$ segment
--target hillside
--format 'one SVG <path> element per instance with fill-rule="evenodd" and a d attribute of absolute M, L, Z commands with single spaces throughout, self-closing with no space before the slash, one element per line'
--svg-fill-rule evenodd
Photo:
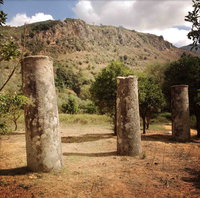
<path fill-rule="evenodd" d="M 84 94 L 83 98 L 88 95 L 88 88 L 96 73 L 97 73 L 104 67 L 113 60 L 119 60 L 123 61 L 125 65 L 138 69 L 143 68 L 149 64 L 156 62 L 163 62 L 175 60 L 179 58 L 183 51 L 175 47 L 170 43 L 164 40 L 162 36 L 157 36 L 150 34 L 140 33 L 133 30 L 128 30 L 122 27 L 88 25 L 84 21 L 76 19 L 66 19 L 63 21 L 48 21 L 31 24 L 19 27 L 1 27 L 1 32 L 4 36 L 4 40 L 12 38 L 16 41 L 26 56 L 28 55 L 43 54 L 53 57 L 56 76 L 56 85 L 60 88 L 68 88 L 76 92 L 80 96 L 81 89 L 86 90 Z M 11 92 L 16 91 L 20 86 L 20 77 L 17 73 L 8 87 Z M 12 63 L 1 63 L 1 72 L 0 79 L 2 84 Z"/>
<path fill-rule="evenodd" d="M 114 59 L 123 59 L 128 66 L 144 66 L 148 63 L 154 61 L 161 61 L 174 60 L 180 55 L 181 51 L 174 47 L 173 47 L 171 43 L 164 41 L 162 36 L 159 37 L 151 34 L 140 33 L 133 30 L 128 30 L 122 27 L 88 25 L 84 21 L 75 19 L 67 19 L 63 21 L 48 21 L 31 24 L 19 27 L 4 27 L 3 32 L 9 37 L 11 36 L 18 41 L 19 45 L 22 45 L 21 38 L 25 31 L 25 37 L 22 38 L 23 41 L 28 54 L 46 54 L 52 56 L 57 60 L 64 60 L 73 64 L 78 64 L 84 66 L 91 65 L 95 67 L 102 66 Z"/>
<path fill-rule="evenodd" d="M 198 55 L 200 55 L 200 50 L 199 46 L 196 50 L 195 46 L 194 49 L 192 44 L 189 45 L 181 47 L 181 49 L 189 51 L 194 53 Z"/>

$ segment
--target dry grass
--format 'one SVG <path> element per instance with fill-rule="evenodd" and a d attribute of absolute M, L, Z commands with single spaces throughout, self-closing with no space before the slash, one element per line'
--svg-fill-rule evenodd
<path fill-rule="evenodd" d="M 104 125 L 72 125 L 61 127 L 63 156 L 64 162 L 64 169 L 59 173 L 32 173 L 27 171 L 25 167 L 26 165 L 25 142 L 23 133 L 9 136 L 1 136 L 1 140 L 0 155 L 1 159 L 0 164 L 0 198 L 17 197 L 23 198 L 26 197 L 44 197 L 87 198 L 119 198 L 150 197 L 200 197 L 200 168 L 199 164 L 200 154 L 200 141 L 194 139 L 188 143 L 178 143 L 171 141 L 170 135 L 164 130 L 155 131 L 151 131 L 142 137 L 143 150 L 145 154 L 144 158 L 136 157 L 136 158 L 125 156 L 117 156 L 116 151 L 116 138 L 112 134 L 112 130 L 110 125 L 104 123 Z"/>

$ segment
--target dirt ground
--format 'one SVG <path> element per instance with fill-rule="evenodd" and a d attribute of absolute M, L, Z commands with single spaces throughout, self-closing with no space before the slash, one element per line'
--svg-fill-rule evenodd
<path fill-rule="evenodd" d="M 124 156 L 116 156 L 116 138 L 112 134 L 112 129 L 108 126 L 88 126 L 78 125 L 76 126 L 61 127 L 62 141 L 62 146 L 64 165 L 64 169 L 58 173 L 35 173 L 29 172 L 26 168 L 25 137 L 23 132 L 0 137 L 0 198 L 49 198 L 53 197 L 60 198 L 126 198 L 165 197 L 179 198 L 200 197 L 200 140 L 193 138 L 191 142 L 187 143 L 177 143 L 172 141 L 169 129 L 153 131 L 149 130 L 147 134 L 142 136 L 143 155 L 137 158 Z"/>

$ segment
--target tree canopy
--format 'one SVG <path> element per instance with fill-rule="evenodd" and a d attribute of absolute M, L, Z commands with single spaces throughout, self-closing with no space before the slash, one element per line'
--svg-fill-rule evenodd
<path fill-rule="evenodd" d="M 185 20 L 192 23 L 192 28 L 190 32 L 188 34 L 188 38 L 193 40 L 193 43 L 196 48 L 200 43 L 200 0 L 193 0 L 193 10 L 192 12 L 188 12 L 188 14 L 185 18 Z"/>
<path fill-rule="evenodd" d="M 112 61 L 111 63 L 98 74 L 93 83 L 90 90 L 92 97 L 95 103 L 99 108 L 100 113 L 107 113 L 112 116 L 115 114 L 116 92 L 117 94 L 117 77 L 120 76 L 127 76 L 133 74 L 133 71 L 129 68 L 125 66 L 122 62 L 116 61 Z"/>
<path fill-rule="evenodd" d="M 178 85 L 182 84 L 189 85 L 189 94 L 190 108 L 191 114 L 195 114 L 196 115 L 197 125 L 198 136 L 200 136 L 200 107 L 199 103 L 200 99 L 199 93 L 200 87 L 200 58 L 189 55 L 183 54 L 179 60 L 171 63 L 165 72 L 165 81 L 163 87 L 165 92 L 166 98 L 167 96 L 170 102 L 169 95 L 170 97 L 170 87 L 173 85 Z"/>
<path fill-rule="evenodd" d="M 114 117 L 115 114 L 116 95 L 117 87 L 117 76 L 127 76 L 136 73 L 122 64 L 121 62 L 114 61 L 109 65 L 103 69 L 96 78 L 91 88 L 91 94 L 95 103 L 99 108 L 102 113 L 107 113 Z M 145 134 L 146 124 L 146 120 L 150 120 L 152 114 L 160 110 L 164 104 L 164 97 L 161 88 L 158 84 L 154 79 L 143 74 L 137 73 L 138 77 L 139 96 L 140 114 L 143 120 L 143 131 Z"/>
<path fill-rule="evenodd" d="M 164 96 L 162 92 L 161 88 L 152 77 L 149 77 L 145 75 L 139 77 L 138 87 L 139 93 L 139 99 L 140 115 L 143 121 L 143 133 L 145 133 L 146 128 L 148 128 L 150 123 L 150 119 L 152 118 L 153 113 L 155 113 L 161 110 L 161 108 L 165 105 L 165 101 Z M 146 125 L 147 123 L 147 127 Z"/>
<path fill-rule="evenodd" d="M 0 34 L 0 62 L 5 61 L 9 61 L 18 57 L 19 57 L 20 53 L 20 52 L 16 43 L 13 42 L 11 38 L 10 40 L 4 38 L 4 35 Z M 4 82 L 0 88 L 0 91 L 2 91 L 5 86 L 9 81 L 13 75 L 18 65 L 18 63 L 12 70 L 6 81 Z M 0 11 L 0 28 L 2 28 L 3 24 L 4 26 L 7 18 L 7 14 L 6 14 L 2 11 Z M 0 0 L 0 4 L 3 4 L 3 0 Z"/>

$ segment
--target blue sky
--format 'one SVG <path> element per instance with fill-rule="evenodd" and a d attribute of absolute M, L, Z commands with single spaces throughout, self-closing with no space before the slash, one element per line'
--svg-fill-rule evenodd
<path fill-rule="evenodd" d="M 14 26 L 19 26 L 25 23 L 31 23 L 40 21 L 58 19 L 62 20 L 66 18 L 78 18 L 83 20 L 87 23 L 97 25 L 102 24 L 107 25 L 122 26 L 129 29 L 133 29 L 137 31 L 150 33 L 163 36 L 165 40 L 167 40 L 177 46 L 183 46 L 191 43 L 191 41 L 187 39 L 187 34 L 191 28 L 191 24 L 186 23 L 184 19 L 188 12 L 188 11 L 192 9 L 192 0 L 114 0 L 116 1 L 110 0 L 4 0 L 4 5 L 0 7 L 8 14 L 7 25 Z"/>
<path fill-rule="evenodd" d="M 74 7 L 77 1 L 73 0 L 4 0 L 4 4 L 2 7 L 5 13 L 8 13 L 8 21 L 10 21 L 16 14 L 21 13 L 25 13 L 30 17 L 34 15 L 36 14 L 34 13 L 41 13 L 48 14 L 52 15 L 54 19 L 58 19 L 62 20 L 68 17 L 71 18 L 71 17 L 75 17 L 73 10 L 72 12 L 72 7 Z"/>

